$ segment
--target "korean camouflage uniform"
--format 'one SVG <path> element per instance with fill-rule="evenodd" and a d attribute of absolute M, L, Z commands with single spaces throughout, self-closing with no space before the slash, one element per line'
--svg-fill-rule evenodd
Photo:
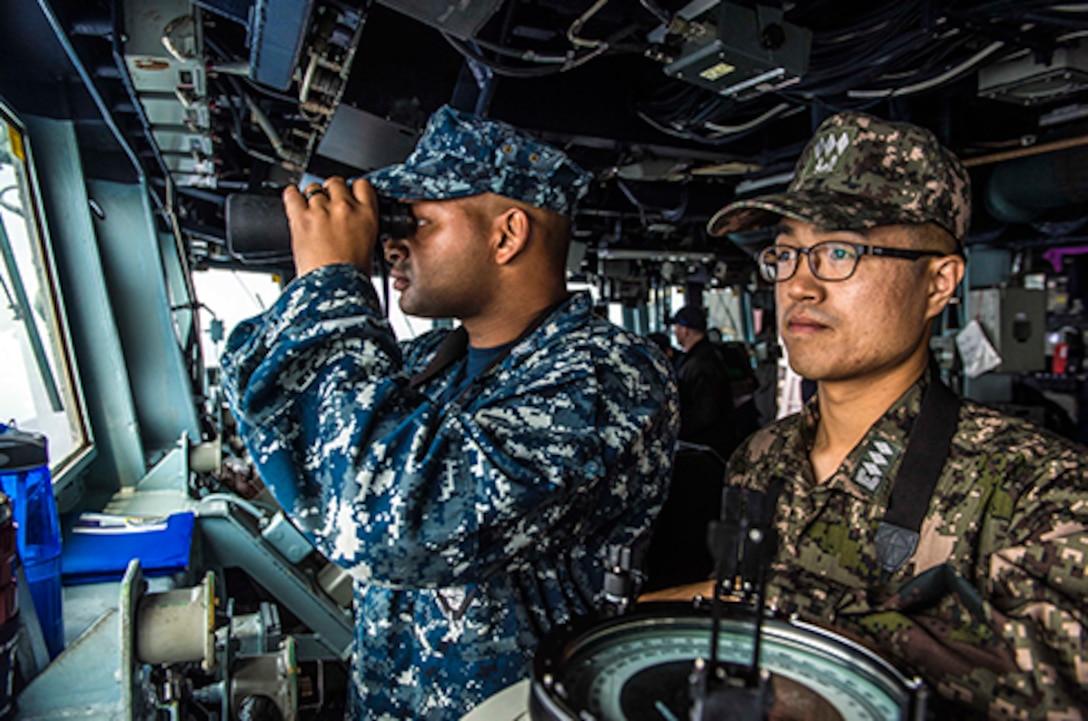
<path fill-rule="evenodd" d="M 747 440 L 731 458 L 727 479 L 734 485 L 764 490 L 774 478 L 785 480 L 775 519 L 781 541 L 768 587 L 768 602 L 782 612 L 839 628 L 877 650 L 907 674 L 920 674 L 940 695 L 955 702 L 958 719 L 978 718 L 1071 720 L 1084 718 L 1088 695 L 1088 577 L 1088 460 L 1085 449 L 1023 422 L 964 399 L 952 445 L 925 518 L 916 554 L 892 577 L 883 577 L 874 542 L 875 530 L 883 518 L 913 420 L 918 413 L 928 374 L 885 413 L 827 481 L 818 484 L 808 458 L 820 412 L 815 398 L 801 412 L 766 427 Z"/>
<path fill-rule="evenodd" d="M 434 331 L 398 347 L 366 275 L 348 264 L 317 269 L 294 281 L 268 312 L 239 326 L 231 336 L 223 362 L 227 392 L 242 435 L 264 482 L 317 547 L 354 576 L 356 647 L 352 665 L 351 712 L 356 719 L 454 719 L 497 691 L 527 676 L 532 653 L 541 633 L 600 604 L 606 546 L 631 543 L 649 527 L 664 498 L 678 424 L 675 379 L 658 348 L 594 316 L 589 296 L 576 293 L 514 347 L 504 361 L 482 373 L 465 391 L 443 399 L 461 361 L 448 365 L 414 388 L 408 380 L 427 366 L 451 331 Z"/>

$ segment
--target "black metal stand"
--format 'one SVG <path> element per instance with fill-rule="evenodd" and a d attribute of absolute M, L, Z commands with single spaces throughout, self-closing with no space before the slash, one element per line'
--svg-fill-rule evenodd
<path fill-rule="evenodd" d="M 707 541 L 715 563 L 715 579 L 710 646 L 707 658 L 695 659 L 690 683 L 690 692 L 693 703 L 690 718 L 694 721 L 763 721 L 774 702 L 769 673 L 759 667 L 767 569 L 776 552 L 777 536 L 769 521 L 773 516 L 775 493 L 766 495 L 756 491 L 726 487 L 723 492 L 721 520 L 709 524 Z M 738 597 L 730 607 L 752 617 L 752 654 L 747 664 L 724 661 L 718 658 L 721 619 L 725 606 L 725 596 Z"/>

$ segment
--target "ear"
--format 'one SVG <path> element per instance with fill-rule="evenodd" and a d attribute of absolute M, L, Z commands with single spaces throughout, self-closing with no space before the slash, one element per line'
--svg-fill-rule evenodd
<path fill-rule="evenodd" d="M 528 214 L 523 209 L 515 207 L 507 209 L 496 217 L 493 226 L 493 244 L 494 257 L 497 264 L 502 265 L 508 264 L 512 261 L 527 248 L 531 234 L 532 220 Z"/>
<path fill-rule="evenodd" d="M 964 276 L 965 270 L 965 261 L 959 254 L 941 257 L 931 261 L 928 271 L 928 298 L 927 319 L 937 317 L 950 302 Z"/>

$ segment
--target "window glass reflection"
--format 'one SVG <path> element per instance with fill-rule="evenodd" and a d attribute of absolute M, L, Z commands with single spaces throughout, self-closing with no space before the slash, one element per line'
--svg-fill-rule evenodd
<path fill-rule="evenodd" d="M 74 374 L 67 355 L 50 260 L 43 245 L 25 136 L 13 118 L 0 107 L 0 367 L 0 420 L 13 423 L 20 429 L 42 433 L 49 439 L 50 465 L 55 471 L 87 444 L 83 415 L 73 381 Z"/>

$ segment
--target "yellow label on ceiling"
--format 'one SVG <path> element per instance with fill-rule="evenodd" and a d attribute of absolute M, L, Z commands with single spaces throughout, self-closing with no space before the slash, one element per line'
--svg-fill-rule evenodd
<path fill-rule="evenodd" d="M 724 62 L 720 62 L 704 70 L 700 73 L 700 77 L 710 82 L 713 82 L 735 71 L 737 67 Z"/>

